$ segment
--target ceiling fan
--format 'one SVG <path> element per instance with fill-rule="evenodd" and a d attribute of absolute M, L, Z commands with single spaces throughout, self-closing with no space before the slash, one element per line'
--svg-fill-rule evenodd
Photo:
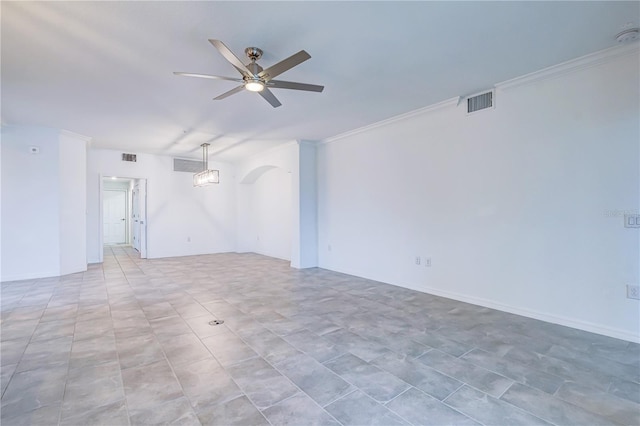
<path fill-rule="evenodd" d="M 317 92 L 323 92 L 324 86 L 277 80 L 272 79 L 312 57 L 306 51 L 302 50 L 266 69 L 263 68 L 255 62 L 262 57 L 263 51 L 256 47 L 249 47 L 245 49 L 245 53 L 251 62 L 245 65 L 224 43 L 218 40 L 209 39 L 210 43 L 217 48 L 224 58 L 231 63 L 242 76 L 242 78 L 236 78 L 203 74 L 180 72 L 174 72 L 175 75 L 242 82 L 242 84 L 214 98 L 214 100 L 220 100 L 239 92 L 245 89 L 259 94 L 275 108 L 281 106 L 280 102 L 271 91 L 270 88 L 299 90 Z"/>

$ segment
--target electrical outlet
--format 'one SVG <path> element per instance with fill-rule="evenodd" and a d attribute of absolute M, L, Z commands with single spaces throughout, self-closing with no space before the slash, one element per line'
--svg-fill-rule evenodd
<path fill-rule="evenodd" d="M 640 286 L 636 285 L 627 285 L 627 298 L 640 300 Z"/>
<path fill-rule="evenodd" d="M 421 260 L 420 256 L 416 256 L 415 259 L 415 265 L 419 265 L 417 266 L 421 265 Z"/>
<path fill-rule="evenodd" d="M 625 224 L 624 226 L 628 228 L 640 228 L 640 214 L 625 214 L 624 216 Z"/>
<path fill-rule="evenodd" d="M 429 257 L 425 257 L 424 260 L 424 266 L 427 267 L 431 267 L 432 265 L 431 258 Z"/>

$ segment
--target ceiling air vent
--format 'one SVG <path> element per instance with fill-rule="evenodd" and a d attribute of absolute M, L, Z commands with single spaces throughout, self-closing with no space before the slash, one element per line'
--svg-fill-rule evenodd
<path fill-rule="evenodd" d="M 136 154 L 122 153 L 122 161 L 132 162 L 136 162 L 137 161 L 137 157 Z"/>
<path fill-rule="evenodd" d="M 467 114 L 473 113 L 482 110 L 494 107 L 494 91 L 489 91 L 473 96 L 467 98 Z"/>
<path fill-rule="evenodd" d="M 178 172 L 182 172 L 197 173 L 202 171 L 204 167 L 203 162 L 199 161 L 179 159 L 174 159 L 174 171 Z"/>

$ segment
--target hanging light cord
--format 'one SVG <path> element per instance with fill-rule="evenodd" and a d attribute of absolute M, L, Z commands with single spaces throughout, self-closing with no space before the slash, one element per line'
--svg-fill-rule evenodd
<path fill-rule="evenodd" d="M 205 172 L 207 169 L 208 171 L 208 148 L 209 144 L 208 143 L 204 143 L 201 145 L 203 148 L 203 162 Z"/>

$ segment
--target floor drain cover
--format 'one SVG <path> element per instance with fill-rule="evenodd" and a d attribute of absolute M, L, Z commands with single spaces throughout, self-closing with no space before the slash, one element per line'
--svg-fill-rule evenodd
<path fill-rule="evenodd" d="M 222 320 L 212 320 L 214 321 L 210 321 L 208 324 L 212 326 L 215 326 L 223 324 L 225 322 Z"/>

